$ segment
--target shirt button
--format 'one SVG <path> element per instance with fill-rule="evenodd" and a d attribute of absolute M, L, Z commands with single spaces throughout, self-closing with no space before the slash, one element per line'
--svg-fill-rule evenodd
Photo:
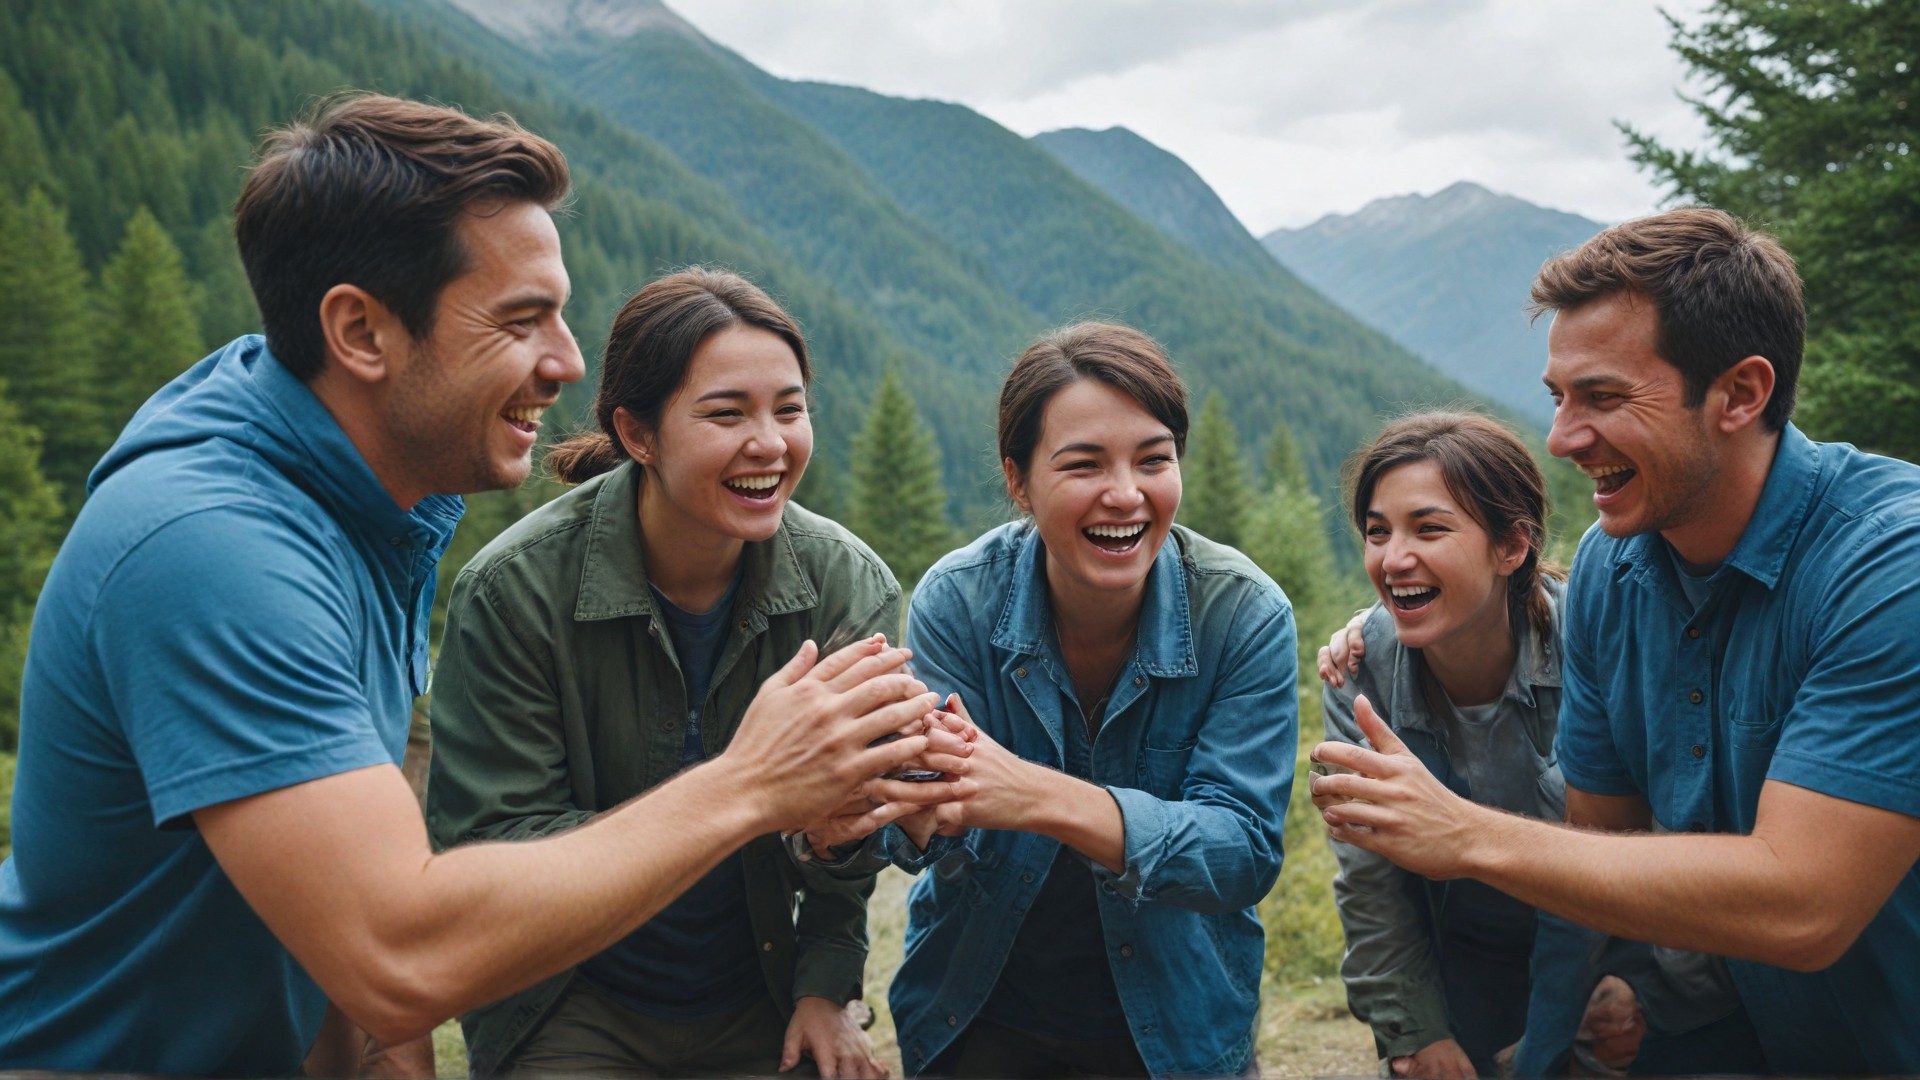
<path fill-rule="evenodd" d="M 1698 639 L 1701 635 L 1700 627 L 1695 626 L 1691 626 L 1687 628 L 1687 636 L 1692 639 Z"/>
<path fill-rule="evenodd" d="M 402 546 L 405 542 L 404 538 L 400 536 L 393 536 L 388 539 L 389 545 L 397 547 Z"/>
<path fill-rule="evenodd" d="M 1124 958 L 1132 958 L 1134 950 L 1131 945 L 1123 945 L 1119 950 L 1120 955 Z"/>
<path fill-rule="evenodd" d="M 946 1023 L 951 1027 L 957 1026 L 957 1016 L 953 1015 L 946 1016 Z"/>
<path fill-rule="evenodd" d="M 1016 677 L 1021 678 L 1027 677 L 1027 669 L 1023 667 L 1018 667 L 1015 672 Z"/>
<path fill-rule="evenodd" d="M 1102 882 L 1104 887 L 1108 892 L 1116 891 L 1116 886 L 1113 880 L 1107 879 Z"/>
<path fill-rule="evenodd" d="M 1133 682 L 1136 687 L 1144 686 L 1145 681 L 1143 676 L 1135 676 Z"/>
<path fill-rule="evenodd" d="M 1693 689 L 1688 696 L 1688 700 L 1694 704 L 1698 704 L 1702 702 L 1704 697 L 1703 692 L 1698 689 Z"/>
<path fill-rule="evenodd" d="M 1706 752 L 1705 747 L 1700 744 L 1693 744 L 1690 751 L 1694 759 L 1699 759 L 1704 757 Z"/>
<path fill-rule="evenodd" d="M 763 942 L 761 951 L 771 953 L 774 949 L 774 944 L 771 940 Z"/>
<path fill-rule="evenodd" d="M 1027 872 L 1028 873 L 1023 873 L 1021 879 L 1023 883 L 1031 883 L 1034 879 L 1034 874 Z"/>
<path fill-rule="evenodd" d="M 739 628 L 745 629 L 749 627 L 749 618 L 743 618 L 739 620 Z"/>
<path fill-rule="evenodd" d="M 676 725 L 674 721 L 670 719 L 661 721 L 661 730 L 667 732 L 673 731 Z"/>

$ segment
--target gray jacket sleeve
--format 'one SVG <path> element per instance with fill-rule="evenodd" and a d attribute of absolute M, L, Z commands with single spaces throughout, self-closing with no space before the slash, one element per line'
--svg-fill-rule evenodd
<path fill-rule="evenodd" d="M 1426 913 L 1416 904 L 1412 889 L 1416 877 L 1379 855 L 1336 841 L 1332 845 L 1340 869 L 1334 881 L 1335 900 L 1348 945 L 1341 969 L 1353 1015 L 1371 1026 L 1382 1057 L 1409 1055 L 1436 1041 L 1453 1037 L 1448 1025 L 1445 996 L 1433 951 Z M 1353 717 L 1353 697 L 1364 692 L 1372 703 L 1382 698 L 1367 681 L 1356 676 L 1339 689 L 1323 687 L 1323 712 L 1327 739 L 1367 745 Z M 1369 641 L 1369 657 L 1377 644 Z"/>

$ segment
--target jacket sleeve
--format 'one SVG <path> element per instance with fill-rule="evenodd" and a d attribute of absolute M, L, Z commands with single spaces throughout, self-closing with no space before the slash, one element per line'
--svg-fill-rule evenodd
<path fill-rule="evenodd" d="M 430 706 L 433 745 L 426 816 L 437 849 L 479 840 L 528 839 L 568 829 L 591 818 L 594 812 L 574 805 L 568 780 L 567 757 L 551 665 L 542 661 L 545 647 L 531 647 L 491 595 L 485 577 L 463 571 L 453 587 Z"/>
<path fill-rule="evenodd" d="M 861 996 L 868 945 L 867 904 L 877 873 L 888 865 L 882 828 L 842 860 L 826 861 L 815 859 L 795 863 L 803 891 L 796 917 L 796 966 L 793 997 L 816 996 L 842 1003 Z M 900 620 L 900 596 L 898 588 L 887 589 L 878 607 L 854 619 L 859 637 L 882 631 L 893 637 Z"/>
<path fill-rule="evenodd" d="M 1253 906 L 1271 890 L 1283 860 L 1282 826 L 1293 781 L 1298 732 L 1296 633 L 1291 609 L 1276 587 L 1268 586 L 1231 621 L 1229 642 L 1179 783 L 1179 799 L 1163 799 L 1143 789 L 1108 787 L 1123 815 L 1125 864 L 1120 875 L 1095 865 L 1095 877 L 1112 884 L 1114 894 L 1132 904 L 1163 903 L 1207 913 L 1225 913 Z"/>
<path fill-rule="evenodd" d="M 1335 901 L 1348 944 L 1341 970 L 1353 1014 L 1372 1028 L 1379 1053 L 1384 1057 L 1411 1055 L 1433 1042 L 1453 1037 L 1448 1023 L 1445 996 L 1432 946 L 1428 917 L 1414 899 L 1415 876 L 1376 854 L 1348 844 L 1332 842 L 1339 869 L 1334 881 Z M 1351 678 L 1343 689 L 1322 688 L 1326 739 L 1361 745 L 1366 744 L 1353 716 L 1353 697 L 1362 690 L 1358 681 Z"/>

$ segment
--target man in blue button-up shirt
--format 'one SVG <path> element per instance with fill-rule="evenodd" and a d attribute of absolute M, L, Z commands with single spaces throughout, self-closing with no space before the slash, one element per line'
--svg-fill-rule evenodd
<path fill-rule="evenodd" d="M 1534 904 L 1613 934 L 1725 955 L 1774 1071 L 1912 1073 L 1920 1063 L 1920 797 L 1920 467 L 1808 439 L 1789 423 L 1805 325 L 1798 276 L 1778 244 L 1717 211 L 1691 208 L 1623 224 L 1545 265 L 1533 291 L 1538 307 L 1555 311 L 1546 381 L 1558 405 L 1549 447 L 1593 478 L 1599 521 L 1576 557 L 1568 599 L 1564 701 L 1558 744 L 1571 822 L 1607 832 L 1668 833 L 1627 837 L 1564 829 L 1488 811 L 1448 796 L 1375 720 L 1369 727 L 1377 752 L 1325 743 L 1316 753 L 1365 775 L 1318 778 L 1314 787 L 1336 839 L 1359 844 L 1431 876 L 1476 876 Z"/>

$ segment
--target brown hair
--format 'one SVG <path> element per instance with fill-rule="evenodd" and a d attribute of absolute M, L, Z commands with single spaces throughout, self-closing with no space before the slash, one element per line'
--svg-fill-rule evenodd
<path fill-rule="evenodd" d="M 533 202 L 551 211 L 565 200 L 571 184 L 565 158 L 555 146 L 500 114 L 482 121 L 454 109 L 383 96 L 354 93 L 322 100 L 308 116 L 268 135 L 236 205 L 235 234 L 270 346 L 283 365 L 304 381 L 319 375 L 326 355 L 318 309 L 325 292 L 343 282 L 361 287 L 393 311 L 414 339 L 430 335 L 440 290 L 467 267 L 468 256 L 454 229 L 461 212 L 491 212 L 490 203 Z"/>
<path fill-rule="evenodd" d="M 1392 422 L 1368 445 L 1350 457 L 1345 470 L 1349 510 L 1357 529 L 1365 536 L 1367 511 L 1380 478 L 1395 467 L 1429 460 L 1438 467 L 1447 489 L 1497 544 L 1519 535 L 1528 548 L 1526 558 L 1508 579 L 1509 604 L 1523 608 L 1536 632 L 1550 640 L 1554 634 L 1550 604 L 1540 577 L 1566 578 L 1564 570 L 1542 559 L 1548 506 L 1543 477 L 1531 454 L 1509 428 L 1486 416 L 1473 413 L 1435 411 L 1409 415 Z"/>
<path fill-rule="evenodd" d="M 1693 206 L 1627 222 L 1603 231 L 1578 248 L 1546 261 L 1531 288 L 1532 313 L 1572 309 L 1619 292 L 1645 296 L 1653 303 L 1657 320 L 1656 351 L 1683 374 L 1687 408 L 1700 406 L 1710 382 L 1739 361 L 1754 354 L 1766 358 L 1775 370 L 1775 386 L 1761 418 L 1768 431 L 1780 431 L 1793 411 L 1806 325 L 1801 282 L 1791 257 L 1769 234 L 1748 227 L 1722 210 Z"/>
<path fill-rule="evenodd" d="M 616 435 L 614 412 L 622 408 L 650 429 L 657 426 L 663 407 L 684 381 L 693 356 L 703 342 L 717 332 L 743 325 L 767 330 L 783 339 L 794 353 L 804 383 L 811 384 L 810 357 L 800 329 L 791 316 L 759 288 L 737 273 L 709 267 L 693 267 L 673 273 L 647 284 L 625 304 L 613 322 L 600 363 L 594 413 L 599 432 L 580 435 L 554 446 L 546 458 L 548 467 L 559 480 L 573 485 L 619 466 L 629 455 Z"/>
<path fill-rule="evenodd" d="M 1028 347 L 1016 360 L 1000 391 L 998 419 L 998 442 L 1000 457 L 1013 461 L 1018 472 L 1025 476 L 1037 444 L 1046 405 L 1053 395 L 1080 379 L 1096 379 L 1126 393 L 1172 431 L 1177 455 L 1183 452 L 1189 425 L 1186 388 L 1160 346 L 1145 334 L 1126 326 L 1100 322 L 1081 322 L 1048 332 Z"/>

